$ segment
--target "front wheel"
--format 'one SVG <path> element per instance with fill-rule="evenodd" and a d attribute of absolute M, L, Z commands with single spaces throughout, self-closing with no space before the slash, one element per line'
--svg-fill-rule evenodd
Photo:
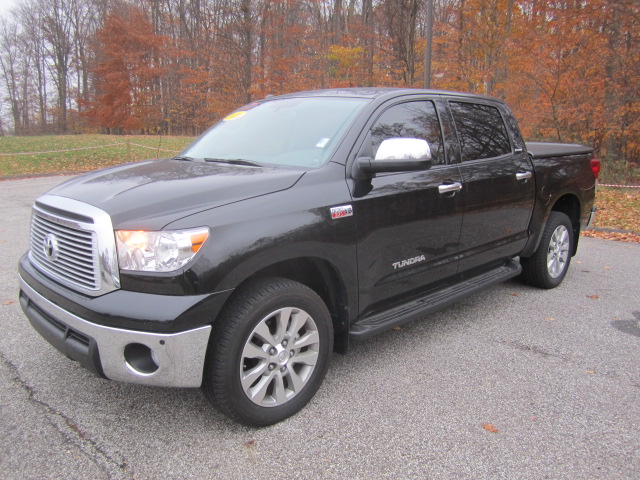
<path fill-rule="evenodd" d="M 569 218 L 566 214 L 559 212 L 551 212 L 543 232 L 539 246 L 531 257 L 521 259 L 522 270 L 522 278 L 527 284 L 547 289 L 555 288 L 562 282 L 568 270 L 573 250 L 574 241 L 573 234 L 573 227 Z"/>
<path fill-rule="evenodd" d="M 221 411 L 232 419 L 253 426 L 264 426 L 276 423 L 296 413 L 307 404 L 317 391 L 326 373 L 333 343 L 333 333 L 330 315 L 322 299 L 314 292 L 300 283 L 284 279 L 270 278 L 251 283 L 238 293 L 215 324 L 204 371 L 203 390 L 208 399 Z"/>

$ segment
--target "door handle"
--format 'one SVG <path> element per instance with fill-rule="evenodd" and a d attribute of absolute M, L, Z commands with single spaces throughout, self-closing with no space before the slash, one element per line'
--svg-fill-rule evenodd
<path fill-rule="evenodd" d="M 517 172 L 516 174 L 516 178 L 519 182 L 520 181 L 526 180 L 532 178 L 532 173 L 529 171 L 525 172 Z"/>
<path fill-rule="evenodd" d="M 456 192 L 462 189 L 462 184 L 458 182 L 454 182 L 456 183 L 448 184 L 442 184 L 438 186 L 438 189 L 440 194 Z"/>

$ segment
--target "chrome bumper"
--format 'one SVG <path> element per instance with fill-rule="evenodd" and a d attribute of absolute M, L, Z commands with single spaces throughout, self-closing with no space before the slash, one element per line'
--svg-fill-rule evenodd
<path fill-rule="evenodd" d="M 101 369 L 104 376 L 111 380 L 156 386 L 177 387 L 200 387 L 202 380 L 204 363 L 211 326 L 206 326 L 183 332 L 172 334 L 161 334 L 133 331 L 103 326 L 84 320 L 53 303 L 38 293 L 20 277 L 21 299 L 22 307 L 34 327 L 42 334 L 42 327 L 52 335 L 42 335 L 57 348 L 65 353 L 64 344 L 69 343 L 76 353 L 70 357 L 79 356 L 77 345 L 87 344 L 87 356 L 91 345 L 96 345 L 99 363 L 97 370 Z M 54 342 L 48 337 L 56 337 Z"/>

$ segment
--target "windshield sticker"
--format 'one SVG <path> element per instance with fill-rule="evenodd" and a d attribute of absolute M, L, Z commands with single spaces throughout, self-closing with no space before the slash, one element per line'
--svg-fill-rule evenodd
<path fill-rule="evenodd" d="M 325 137 L 323 138 L 321 138 L 315 146 L 315 147 L 319 148 L 323 148 L 326 146 L 330 139 Z"/>
<path fill-rule="evenodd" d="M 229 115 L 222 120 L 225 121 L 229 121 L 237 119 L 245 115 L 246 115 L 247 112 L 245 111 L 238 111 Z"/>

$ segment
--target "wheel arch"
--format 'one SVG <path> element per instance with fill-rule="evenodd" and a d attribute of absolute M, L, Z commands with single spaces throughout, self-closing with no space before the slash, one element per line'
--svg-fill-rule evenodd
<path fill-rule="evenodd" d="M 521 258 L 527 258 L 534 254 L 539 246 L 544 229 L 548 222 L 550 214 L 555 211 L 563 213 L 567 215 L 571 222 L 574 241 L 571 255 L 575 256 L 578 247 L 580 230 L 580 226 L 581 204 L 579 198 L 574 193 L 564 193 L 556 198 L 555 201 L 546 203 L 543 205 L 537 204 L 534 210 L 529 230 L 532 235 L 520 255 Z"/>
<path fill-rule="evenodd" d="M 568 216 L 571 222 L 573 229 L 573 240 L 574 238 L 572 256 L 576 256 L 580 234 L 580 216 L 581 208 L 579 198 L 572 194 L 565 194 L 556 201 L 551 209 L 551 211 L 561 212 Z"/>
<path fill-rule="evenodd" d="M 349 299 L 346 285 L 338 269 L 325 259 L 314 257 L 300 257 L 280 261 L 267 266 L 255 272 L 241 281 L 234 291 L 240 292 L 243 287 L 259 278 L 272 277 L 284 278 L 298 282 L 308 287 L 321 297 L 328 309 L 332 319 L 334 334 L 334 351 L 341 353 L 346 353 L 348 349 L 349 333 Z M 227 303 L 232 299 L 228 299 Z"/>

